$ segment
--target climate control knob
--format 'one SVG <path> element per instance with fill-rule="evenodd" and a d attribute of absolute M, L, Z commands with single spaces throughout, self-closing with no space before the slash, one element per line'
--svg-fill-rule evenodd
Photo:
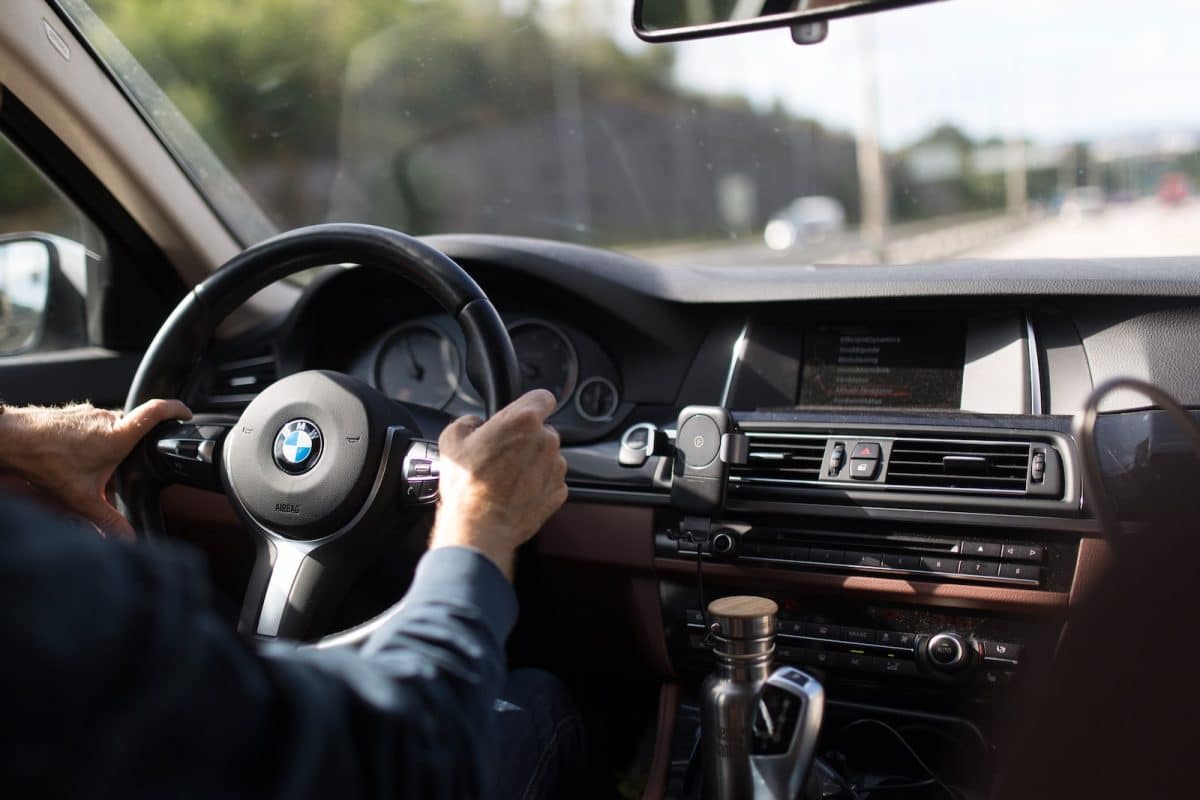
<path fill-rule="evenodd" d="M 925 649 L 925 655 L 930 666 L 937 670 L 944 672 L 956 672 L 967 666 L 969 661 L 969 653 L 968 646 L 962 637 L 957 634 L 948 632 L 943 632 L 934 635 L 929 639 Z"/>

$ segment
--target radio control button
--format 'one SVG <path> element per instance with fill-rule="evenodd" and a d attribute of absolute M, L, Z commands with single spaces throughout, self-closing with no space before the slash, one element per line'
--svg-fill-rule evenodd
<path fill-rule="evenodd" d="M 922 568 L 921 561 L 919 557 L 911 555 L 899 554 L 884 554 L 882 560 L 883 566 L 894 569 L 909 570 L 918 570 Z"/>
<path fill-rule="evenodd" d="M 865 567 L 878 567 L 882 566 L 882 558 L 881 554 L 872 553 L 848 552 L 844 554 L 843 563 L 850 566 Z"/>
<path fill-rule="evenodd" d="M 921 560 L 922 564 L 921 568 L 926 571 L 953 574 L 957 572 L 959 562 L 957 558 L 923 557 Z"/>
<path fill-rule="evenodd" d="M 1041 545 L 1003 544 L 1001 555 L 1006 559 L 1038 563 L 1042 561 L 1045 548 Z"/>
<path fill-rule="evenodd" d="M 966 540 L 961 543 L 960 552 L 964 557 L 975 558 L 1000 558 L 1003 545 L 997 543 L 970 540 Z"/>
<path fill-rule="evenodd" d="M 982 577 L 997 577 L 999 566 L 996 562 L 991 562 L 971 560 L 965 560 L 960 563 L 958 573 L 964 575 Z"/>
<path fill-rule="evenodd" d="M 1000 564 L 999 577 L 1008 579 L 1029 581 L 1036 582 L 1040 581 L 1040 568 L 1036 566 L 1032 566 L 1024 564 Z"/>
<path fill-rule="evenodd" d="M 809 556 L 807 560 L 817 563 L 841 565 L 843 562 L 843 551 L 837 550 L 812 547 L 809 552 Z"/>

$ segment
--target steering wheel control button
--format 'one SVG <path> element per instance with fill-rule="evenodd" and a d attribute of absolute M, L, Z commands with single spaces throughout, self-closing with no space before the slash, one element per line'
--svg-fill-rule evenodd
<path fill-rule="evenodd" d="M 871 459 L 851 458 L 850 463 L 850 473 L 851 477 L 857 480 L 873 480 L 876 476 L 879 464 L 878 459 Z"/>
<path fill-rule="evenodd" d="M 415 439 L 410 444 L 404 459 L 403 474 L 405 482 L 402 492 L 403 500 L 407 503 L 427 503 L 438 497 L 440 468 L 438 447 L 434 443 Z"/>
<path fill-rule="evenodd" d="M 323 438 L 320 428 L 310 420 L 302 418 L 289 421 L 276 434 L 273 454 L 276 465 L 283 471 L 291 475 L 298 475 L 309 471 L 318 463 L 323 449 Z"/>
<path fill-rule="evenodd" d="M 706 415 L 694 415 L 685 421 L 679 430 L 676 441 L 676 447 L 683 456 L 688 468 L 701 469 L 711 464 L 716 459 L 720 449 L 721 431 L 715 421 Z"/>

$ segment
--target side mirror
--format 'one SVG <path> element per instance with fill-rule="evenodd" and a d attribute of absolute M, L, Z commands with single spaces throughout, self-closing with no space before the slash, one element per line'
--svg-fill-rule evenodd
<path fill-rule="evenodd" d="M 14 355 L 42 349 L 57 349 L 86 337 L 84 323 L 88 262 L 88 253 L 82 245 L 59 237 L 38 233 L 0 235 L 0 355 Z"/>
<path fill-rule="evenodd" d="M 35 349 L 41 341 L 50 291 L 51 276 L 57 265 L 57 251 L 51 242 L 43 238 L 32 236 L 6 237 L 0 241 L 0 354 L 9 355 Z"/>

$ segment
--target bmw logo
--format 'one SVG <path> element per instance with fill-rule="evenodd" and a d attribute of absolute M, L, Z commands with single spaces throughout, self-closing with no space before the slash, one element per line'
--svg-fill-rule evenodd
<path fill-rule="evenodd" d="M 319 459 L 322 451 L 322 437 L 320 429 L 312 421 L 305 419 L 296 419 L 285 424 L 279 431 L 275 439 L 273 452 L 275 462 L 280 469 L 289 474 L 301 474 L 313 468 Z"/>

